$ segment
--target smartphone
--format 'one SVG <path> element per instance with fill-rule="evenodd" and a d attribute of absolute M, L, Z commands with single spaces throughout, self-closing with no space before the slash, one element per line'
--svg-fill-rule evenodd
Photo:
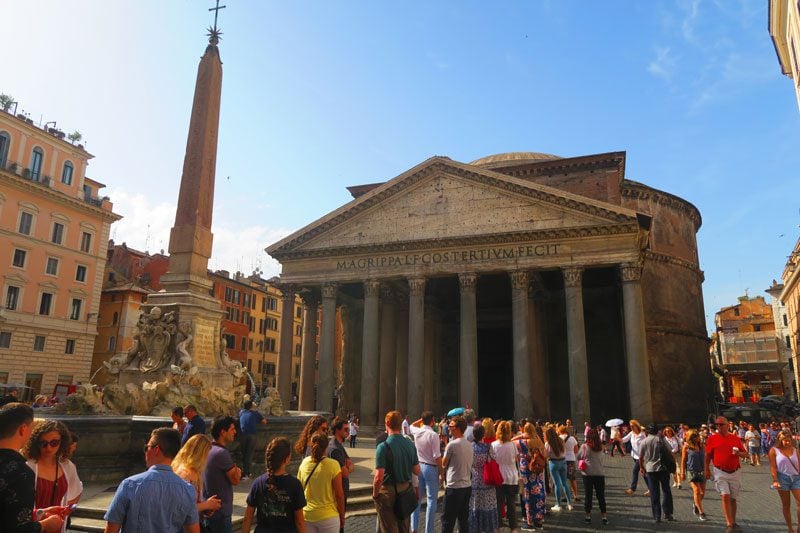
<path fill-rule="evenodd" d="M 66 516 L 70 515 L 73 512 L 77 509 L 78 505 L 79 504 L 72 504 L 70 505 L 65 507 L 64 510 L 63 515 Z"/>

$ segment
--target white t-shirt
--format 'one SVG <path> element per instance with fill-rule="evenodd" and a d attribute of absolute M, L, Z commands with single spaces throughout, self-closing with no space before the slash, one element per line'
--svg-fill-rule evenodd
<path fill-rule="evenodd" d="M 405 435 L 411 435 L 410 424 L 405 418 L 402 423 L 402 434 Z"/>
<path fill-rule="evenodd" d="M 349 426 L 349 435 L 352 436 L 356 436 L 358 433 L 358 426 L 355 422 L 351 422 Z"/>
<path fill-rule="evenodd" d="M 575 449 L 578 445 L 577 440 L 572 436 L 563 435 L 559 435 L 561 439 L 565 441 L 565 461 L 576 461 Z"/>
<path fill-rule="evenodd" d="M 519 472 L 516 461 L 517 455 L 517 449 L 514 443 L 509 441 L 504 443 L 498 440 L 496 440 L 491 443 L 493 454 L 498 465 L 503 478 L 503 485 L 517 485 L 519 478 Z"/>

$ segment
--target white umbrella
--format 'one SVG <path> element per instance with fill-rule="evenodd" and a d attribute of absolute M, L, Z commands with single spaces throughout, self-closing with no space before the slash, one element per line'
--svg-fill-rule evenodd
<path fill-rule="evenodd" d="M 605 424 L 605 426 L 609 427 L 613 427 L 622 425 L 625 422 L 621 419 L 617 418 L 615 418 L 608 420 Z"/>

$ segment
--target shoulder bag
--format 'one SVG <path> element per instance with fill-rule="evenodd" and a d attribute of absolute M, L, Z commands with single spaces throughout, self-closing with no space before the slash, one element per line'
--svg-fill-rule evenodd
<path fill-rule="evenodd" d="M 547 457 L 538 450 L 533 450 L 532 453 L 529 449 L 529 453 L 531 453 L 530 466 L 530 470 L 535 474 L 541 474 L 544 470 L 547 463 Z"/>
<path fill-rule="evenodd" d="M 677 466 L 675 458 L 668 443 L 667 443 L 663 437 L 659 438 L 660 456 L 660 461 L 663 468 L 670 474 L 676 474 Z"/>
<path fill-rule="evenodd" d="M 503 479 L 498 462 L 491 457 L 490 451 L 487 455 L 487 460 L 483 466 L 483 483 L 490 486 L 501 486 L 503 483 Z"/>
<path fill-rule="evenodd" d="M 577 467 L 581 472 L 586 472 L 588 465 L 585 458 L 588 452 L 588 450 L 585 443 L 579 452 L 581 456 L 578 462 Z"/>
<path fill-rule="evenodd" d="M 387 465 L 392 474 L 392 478 L 395 491 L 395 499 L 393 509 L 394 514 L 398 521 L 403 521 L 411 515 L 418 505 L 418 498 L 411 482 L 406 490 L 399 492 L 397 488 L 397 476 L 394 468 L 393 453 L 387 439 L 384 443 L 387 449 Z"/>

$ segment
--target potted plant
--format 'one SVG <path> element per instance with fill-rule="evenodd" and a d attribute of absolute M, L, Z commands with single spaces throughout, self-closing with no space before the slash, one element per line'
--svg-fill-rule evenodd
<path fill-rule="evenodd" d="M 14 101 L 13 96 L 5 94 L 0 94 L 0 108 L 7 113 L 12 104 L 13 105 Z"/>
<path fill-rule="evenodd" d="M 68 135 L 67 138 L 74 144 L 82 140 L 82 134 L 78 131 L 76 130 Z"/>

